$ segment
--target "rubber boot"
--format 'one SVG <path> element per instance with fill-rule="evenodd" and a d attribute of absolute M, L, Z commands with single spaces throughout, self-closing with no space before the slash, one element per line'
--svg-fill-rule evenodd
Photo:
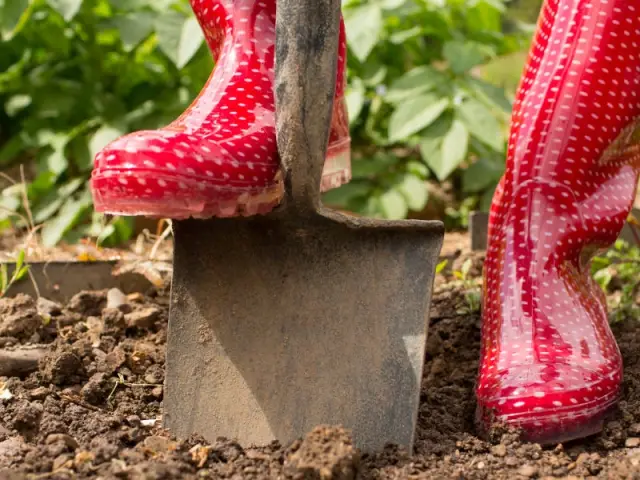
<path fill-rule="evenodd" d="M 194 218 L 245 216 L 268 212 L 278 205 L 284 195 L 276 144 L 274 99 L 275 10 L 276 0 L 191 0 L 191 5 L 204 32 L 207 43 L 216 61 L 216 65 L 208 82 L 196 100 L 177 120 L 161 130 L 136 132 L 117 139 L 96 155 L 91 184 L 96 210 L 110 214 L 137 215 L 180 219 L 190 217 Z M 346 103 L 344 98 L 346 50 L 345 29 L 341 26 L 336 94 L 328 150 L 321 185 L 323 191 L 339 186 L 350 179 L 350 143 Z"/>
<path fill-rule="evenodd" d="M 622 364 L 620 353 L 609 326 L 604 293 L 590 275 L 590 260 L 595 253 L 611 245 L 617 239 L 634 201 L 640 165 L 640 5 L 634 0 L 546 0 L 514 106 L 506 171 L 494 197 L 490 215 L 489 245 L 485 264 L 481 362 L 477 387 L 477 422 L 483 432 L 495 421 L 523 429 L 523 439 L 548 444 L 589 436 L 601 430 L 606 416 L 615 406 L 621 392 Z"/>

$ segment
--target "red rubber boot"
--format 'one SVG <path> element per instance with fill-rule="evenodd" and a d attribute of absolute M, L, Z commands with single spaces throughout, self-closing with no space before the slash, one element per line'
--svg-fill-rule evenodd
<path fill-rule="evenodd" d="M 525 440 L 554 443 L 587 436 L 601 430 L 605 416 L 615 405 L 619 397 L 622 373 L 621 357 L 608 323 L 604 294 L 590 276 L 590 258 L 597 250 L 611 245 L 620 233 L 634 200 L 640 165 L 640 4 L 635 0 L 546 0 L 514 108 L 506 171 L 494 198 L 490 217 L 489 246 L 485 265 L 481 363 L 477 387 L 477 419 L 481 430 L 486 430 L 494 420 L 522 428 Z"/>
<path fill-rule="evenodd" d="M 111 143 L 96 156 L 91 182 L 96 210 L 110 214 L 139 215 L 180 219 L 190 217 L 195 218 L 245 216 L 268 212 L 281 201 L 283 194 L 276 143 L 274 100 L 275 10 L 276 0 L 190 0 L 216 62 L 213 73 L 200 95 L 181 117 L 162 130 L 131 133 Z M 346 105 L 344 98 L 346 49 L 345 25 L 341 25 L 337 85 L 330 138 L 321 187 L 323 191 L 339 186 L 350 179 L 350 143 Z"/>

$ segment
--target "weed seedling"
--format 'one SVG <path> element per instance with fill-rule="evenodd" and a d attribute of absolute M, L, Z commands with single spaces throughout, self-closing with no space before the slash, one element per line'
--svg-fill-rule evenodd
<path fill-rule="evenodd" d="M 26 276 L 29 271 L 29 266 L 24 264 L 25 255 L 25 251 L 20 249 L 16 262 L 14 270 L 10 278 L 9 276 L 7 263 L 2 263 L 0 266 L 0 297 L 4 297 L 6 293 L 13 284 Z"/>
<path fill-rule="evenodd" d="M 468 313 L 475 313 L 480 311 L 481 303 L 481 291 L 475 279 L 470 278 L 469 274 L 472 264 L 472 259 L 467 259 L 463 264 L 459 271 L 454 271 L 453 274 L 455 278 L 462 282 L 466 303 L 467 303 Z"/>

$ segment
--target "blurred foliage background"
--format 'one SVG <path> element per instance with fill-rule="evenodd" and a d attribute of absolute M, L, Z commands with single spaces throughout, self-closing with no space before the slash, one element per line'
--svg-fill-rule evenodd
<path fill-rule="evenodd" d="M 40 227 L 43 245 L 98 236 L 103 243 L 116 244 L 128 239 L 134 230 L 132 218 L 107 218 L 93 212 L 87 182 L 95 153 L 110 141 L 129 131 L 162 126 L 177 117 L 198 93 L 211 71 L 213 64 L 187 0 L 0 0 L 0 189 L 0 229 Z M 353 182 L 326 195 L 325 203 L 362 214 L 388 218 L 442 218 L 449 228 L 465 227 L 469 211 L 487 209 L 496 184 L 503 171 L 507 131 L 512 97 L 517 85 L 541 0 L 342 0 L 349 44 L 348 101 L 353 142 Z"/>

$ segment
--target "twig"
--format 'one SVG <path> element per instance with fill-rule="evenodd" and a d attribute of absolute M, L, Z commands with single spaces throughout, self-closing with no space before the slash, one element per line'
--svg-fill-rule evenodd
<path fill-rule="evenodd" d="M 61 399 L 63 399 L 75 404 L 86 409 L 97 412 L 104 412 L 104 410 L 100 408 L 93 406 L 67 395 L 55 393 L 55 395 Z"/>
<path fill-rule="evenodd" d="M 27 271 L 35 292 L 38 299 L 41 297 L 41 294 L 36 280 L 30 268 Z"/>
<path fill-rule="evenodd" d="M 129 387 L 144 387 L 142 388 L 148 387 L 146 388 L 155 387 L 161 387 L 164 385 L 160 384 L 151 384 L 131 383 L 127 383 L 125 382 L 120 384 Z"/>
<path fill-rule="evenodd" d="M 152 260 L 154 259 L 161 244 L 172 232 L 172 224 L 171 220 L 167 220 L 168 225 L 167 227 L 156 241 L 153 246 L 149 254 L 149 259 Z"/>

